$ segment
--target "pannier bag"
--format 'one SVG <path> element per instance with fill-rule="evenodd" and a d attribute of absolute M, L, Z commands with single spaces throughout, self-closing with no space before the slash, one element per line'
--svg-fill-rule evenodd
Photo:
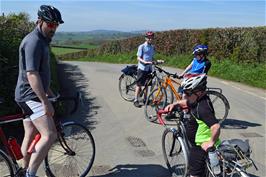
<path fill-rule="evenodd" d="M 129 76 L 137 75 L 137 65 L 130 65 L 132 66 L 127 66 L 120 71 L 122 72 L 126 75 L 131 75 Z"/>
<path fill-rule="evenodd" d="M 226 140 L 222 141 L 221 145 L 218 148 L 218 150 L 221 154 L 224 159 L 228 161 L 232 161 L 232 160 L 236 161 L 244 159 L 247 157 L 250 157 L 251 151 L 249 143 L 249 141 L 247 140 L 244 141 L 240 139 L 232 139 L 230 140 Z"/>

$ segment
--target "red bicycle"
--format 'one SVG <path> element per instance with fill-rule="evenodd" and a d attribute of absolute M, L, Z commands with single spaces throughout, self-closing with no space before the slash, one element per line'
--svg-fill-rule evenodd
<path fill-rule="evenodd" d="M 62 122 L 55 118 L 56 125 L 58 138 L 54 143 L 50 149 L 44 161 L 44 165 L 45 171 L 47 176 L 51 177 L 60 176 L 76 176 L 85 177 L 89 172 L 91 168 L 95 158 L 95 143 L 93 137 L 90 132 L 85 126 L 75 122 L 71 121 L 66 122 Z M 22 158 L 20 148 L 16 145 L 16 141 L 13 137 L 12 142 L 9 136 L 7 138 L 1 126 L 7 123 L 23 120 L 25 114 L 17 114 L 13 115 L 4 116 L 0 117 L 0 144 L 4 145 L 0 147 L 0 168 L 1 166 L 0 175 L 2 177 L 21 177 L 25 175 L 24 168 L 23 170 L 16 161 Z M 53 101 L 64 101 L 67 99 L 64 97 L 59 97 Z M 69 100 L 74 98 L 68 97 L 68 101 Z M 34 149 L 34 147 L 29 147 Z"/>

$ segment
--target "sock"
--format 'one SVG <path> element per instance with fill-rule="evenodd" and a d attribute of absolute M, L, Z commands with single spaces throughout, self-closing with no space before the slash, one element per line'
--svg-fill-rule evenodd
<path fill-rule="evenodd" d="M 26 177 L 36 177 L 36 172 L 29 171 L 29 169 L 27 169 L 26 173 Z"/>

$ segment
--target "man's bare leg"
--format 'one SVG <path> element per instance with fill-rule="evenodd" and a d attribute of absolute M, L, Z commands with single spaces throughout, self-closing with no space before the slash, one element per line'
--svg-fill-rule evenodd
<path fill-rule="evenodd" d="M 41 135 L 41 138 L 36 145 L 35 148 L 36 151 L 32 153 L 29 164 L 28 169 L 28 171 L 32 174 L 36 174 L 37 171 L 41 163 L 44 159 L 48 152 L 48 151 L 52 144 L 56 139 L 57 135 L 55 126 L 53 118 L 50 118 L 45 115 L 32 121 L 34 125 Z"/>
<path fill-rule="evenodd" d="M 34 125 L 31 121 L 32 120 L 25 119 L 24 121 L 23 119 L 24 133 L 25 131 L 24 136 L 22 144 L 21 149 L 23 156 L 22 163 L 23 161 L 22 167 L 26 169 L 28 168 L 28 166 L 30 159 L 30 154 L 27 153 L 27 150 L 32 141 L 37 133 L 38 132 Z"/>

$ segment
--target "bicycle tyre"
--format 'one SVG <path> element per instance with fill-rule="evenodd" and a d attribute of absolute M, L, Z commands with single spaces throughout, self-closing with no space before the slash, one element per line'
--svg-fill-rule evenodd
<path fill-rule="evenodd" d="M 176 136 L 172 130 L 168 128 L 164 130 L 162 138 L 162 147 L 164 159 L 168 168 L 168 169 L 172 175 L 172 176 L 179 177 L 186 177 L 188 173 L 188 151 L 185 146 L 184 139 L 180 136 Z"/>
<path fill-rule="evenodd" d="M 59 138 L 57 140 L 52 146 L 49 151 L 45 159 L 45 164 L 46 174 L 50 177 L 64 176 L 71 177 L 78 177 L 76 176 L 84 177 L 88 174 L 93 164 L 95 157 L 95 143 L 93 137 L 88 129 L 82 125 L 74 122 L 67 122 L 62 125 L 62 129 L 58 135 Z M 87 151 L 84 150 L 87 149 Z"/>
<path fill-rule="evenodd" d="M 223 122 L 227 117 L 229 112 L 230 106 L 228 101 L 225 96 L 221 93 L 213 90 L 208 90 L 207 93 L 210 98 L 213 105 L 213 106 L 215 113 L 216 118 L 218 119 L 220 124 L 224 123 Z"/>
<path fill-rule="evenodd" d="M 124 100 L 132 102 L 133 100 L 134 102 L 135 95 L 136 81 L 136 77 L 129 75 L 122 74 L 119 78 L 119 91 L 121 96 Z"/>
<path fill-rule="evenodd" d="M 147 99 L 145 104 L 144 111 L 145 117 L 148 121 L 153 122 L 157 120 L 157 112 L 159 109 L 163 109 L 166 105 L 167 101 L 167 97 L 165 89 L 161 87 L 154 90 L 150 93 Z"/>
<path fill-rule="evenodd" d="M 7 177 L 14 177 L 14 172 L 12 162 L 9 158 L 9 157 L 5 152 L 0 149 L 0 165 L 1 169 L 0 172 L 0 176 Z"/>

